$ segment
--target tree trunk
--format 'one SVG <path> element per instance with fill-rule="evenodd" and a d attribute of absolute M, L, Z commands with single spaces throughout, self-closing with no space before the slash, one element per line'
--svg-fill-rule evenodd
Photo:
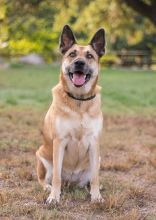
<path fill-rule="evenodd" d="M 141 0 L 122 0 L 122 2 L 127 4 L 130 7 L 142 15 L 146 17 L 156 26 L 156 0 L 151 0 L 151 3 L 150 4 L 146 4 L 145 1 Z"/>

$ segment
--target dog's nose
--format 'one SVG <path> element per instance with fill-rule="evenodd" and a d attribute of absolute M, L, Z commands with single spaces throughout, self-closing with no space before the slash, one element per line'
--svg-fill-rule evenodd
<path fill-rule="evenodd" d="M 75 62 L 75 66 L 79 67 L 83 67 L 85 64 L 86 63 L 82 60 L 78 60 Z"/>

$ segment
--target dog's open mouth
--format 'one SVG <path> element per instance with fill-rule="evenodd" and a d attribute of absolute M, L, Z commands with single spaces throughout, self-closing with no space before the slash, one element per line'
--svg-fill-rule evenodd
<path fill-rule="evenodd" d="M 90 80 L 91 76 L 91 74 L 84 74 L 84 73 L 80 71 L 77 71 L 73 73 L 69 72 L 69 77 L 73 84 L 77 87 L 81 87 L 82 86 Z"/>

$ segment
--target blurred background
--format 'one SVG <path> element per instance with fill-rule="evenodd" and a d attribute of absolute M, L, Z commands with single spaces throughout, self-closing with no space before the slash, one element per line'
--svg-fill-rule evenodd
<path fill-rule="evenodd" d="M 81 44 L 85 44 L 89 42 L 89 40 L 98 27 L 104 27 L 106 32 L 107 46 L 106 56 L 100 61 L 108 66 L 135 66 L 155 69 L 156 59 L 156 12 L 155 14 L 156 2 L 153 0 L 141 0 L 137 1 L 133 0 L 94 0 L 96 1 L 90 0 L 58 0 L 11 0 L 0 0 L 0 63 L 4 62 L 7 60 L 16 61 L 20 60 L 26 62 L 21 56 L 31 54 L 30 59 L 35 59 L 35 54 L 42 57 L 36 57 L 41 63 L 43 61 L 48 63 L 55 62 L 59 59 L 58 45 L 58 41 L 61 29 L 66 24 L 70 24 Z"/>

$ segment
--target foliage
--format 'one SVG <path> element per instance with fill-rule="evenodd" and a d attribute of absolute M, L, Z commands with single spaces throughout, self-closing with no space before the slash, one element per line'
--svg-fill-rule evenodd
<path fill-rule="evenodd" d="M 1 27 L 0 32 L 0 53 L 7 56 L 16 56 L 32 52 L 36 52 L 40 54 L 43 54 L 47 61 L 50 61 L 58 56 L 58 41 L 60 32 L 63 26 L 67 23 L 71 25 L 78 38 L 80 43 L 88 43 L 93 34 L 97 29 L 99 27 L 104 27 L 106 31 L 107 45 L 107 51 L 126 49 L 137 49 L 148 50 L 154 54 L 156 54 L 156 50 L 154 48 L 156 36 L 156 32 L 154 27 L 150 21 L 141 15 L 138 14 L 125 4 L 116 0 L 108 1 L 110 0 L 95 0 L 97 1 L 89 0 L 84 1 L 82 0 L 62 0 L 58 1 L 54 0 L 30 0 L 26 1 L 22 0 L 15 0 L 9 1 L 1 0 L 0 3 L 1 10 L 0 11 L 0 23 Z"/>
<path fill-rule="evenodd" d="M 119 0 L 122 2 L 126 4 L 133 9 L 138 12 L 142 15 L 145 16 L 156 26 L 156 15 L 155 11 L 156 5 L 156 1 L 154 0 L 137 0 L 139 1 L 133 0 L 125 0 L 127 1 Z"/>
<path fill-rule="evenodd" d="M 7 51 L 11 55 L 15 56 L 16 55 L 26 54 L 34 51 L 38 53 L 42 53 L 48 59 L 52 57 L 57 43 L 57 35 L 53 32 L 51 30 L 53 24 L 54 16 L 57 11 L 53 4 L 50 0 L 44 1 L 24 1 L 20 0 L 18 1 L 15 0 L 11 1 L 7 1 L 7 3 L 2 6 L 6 8 L 5 17 L 3 17 L 3 21 L 7 27 L 7 34 L 6 36 L 7 46 L 3 52 Z"/>

